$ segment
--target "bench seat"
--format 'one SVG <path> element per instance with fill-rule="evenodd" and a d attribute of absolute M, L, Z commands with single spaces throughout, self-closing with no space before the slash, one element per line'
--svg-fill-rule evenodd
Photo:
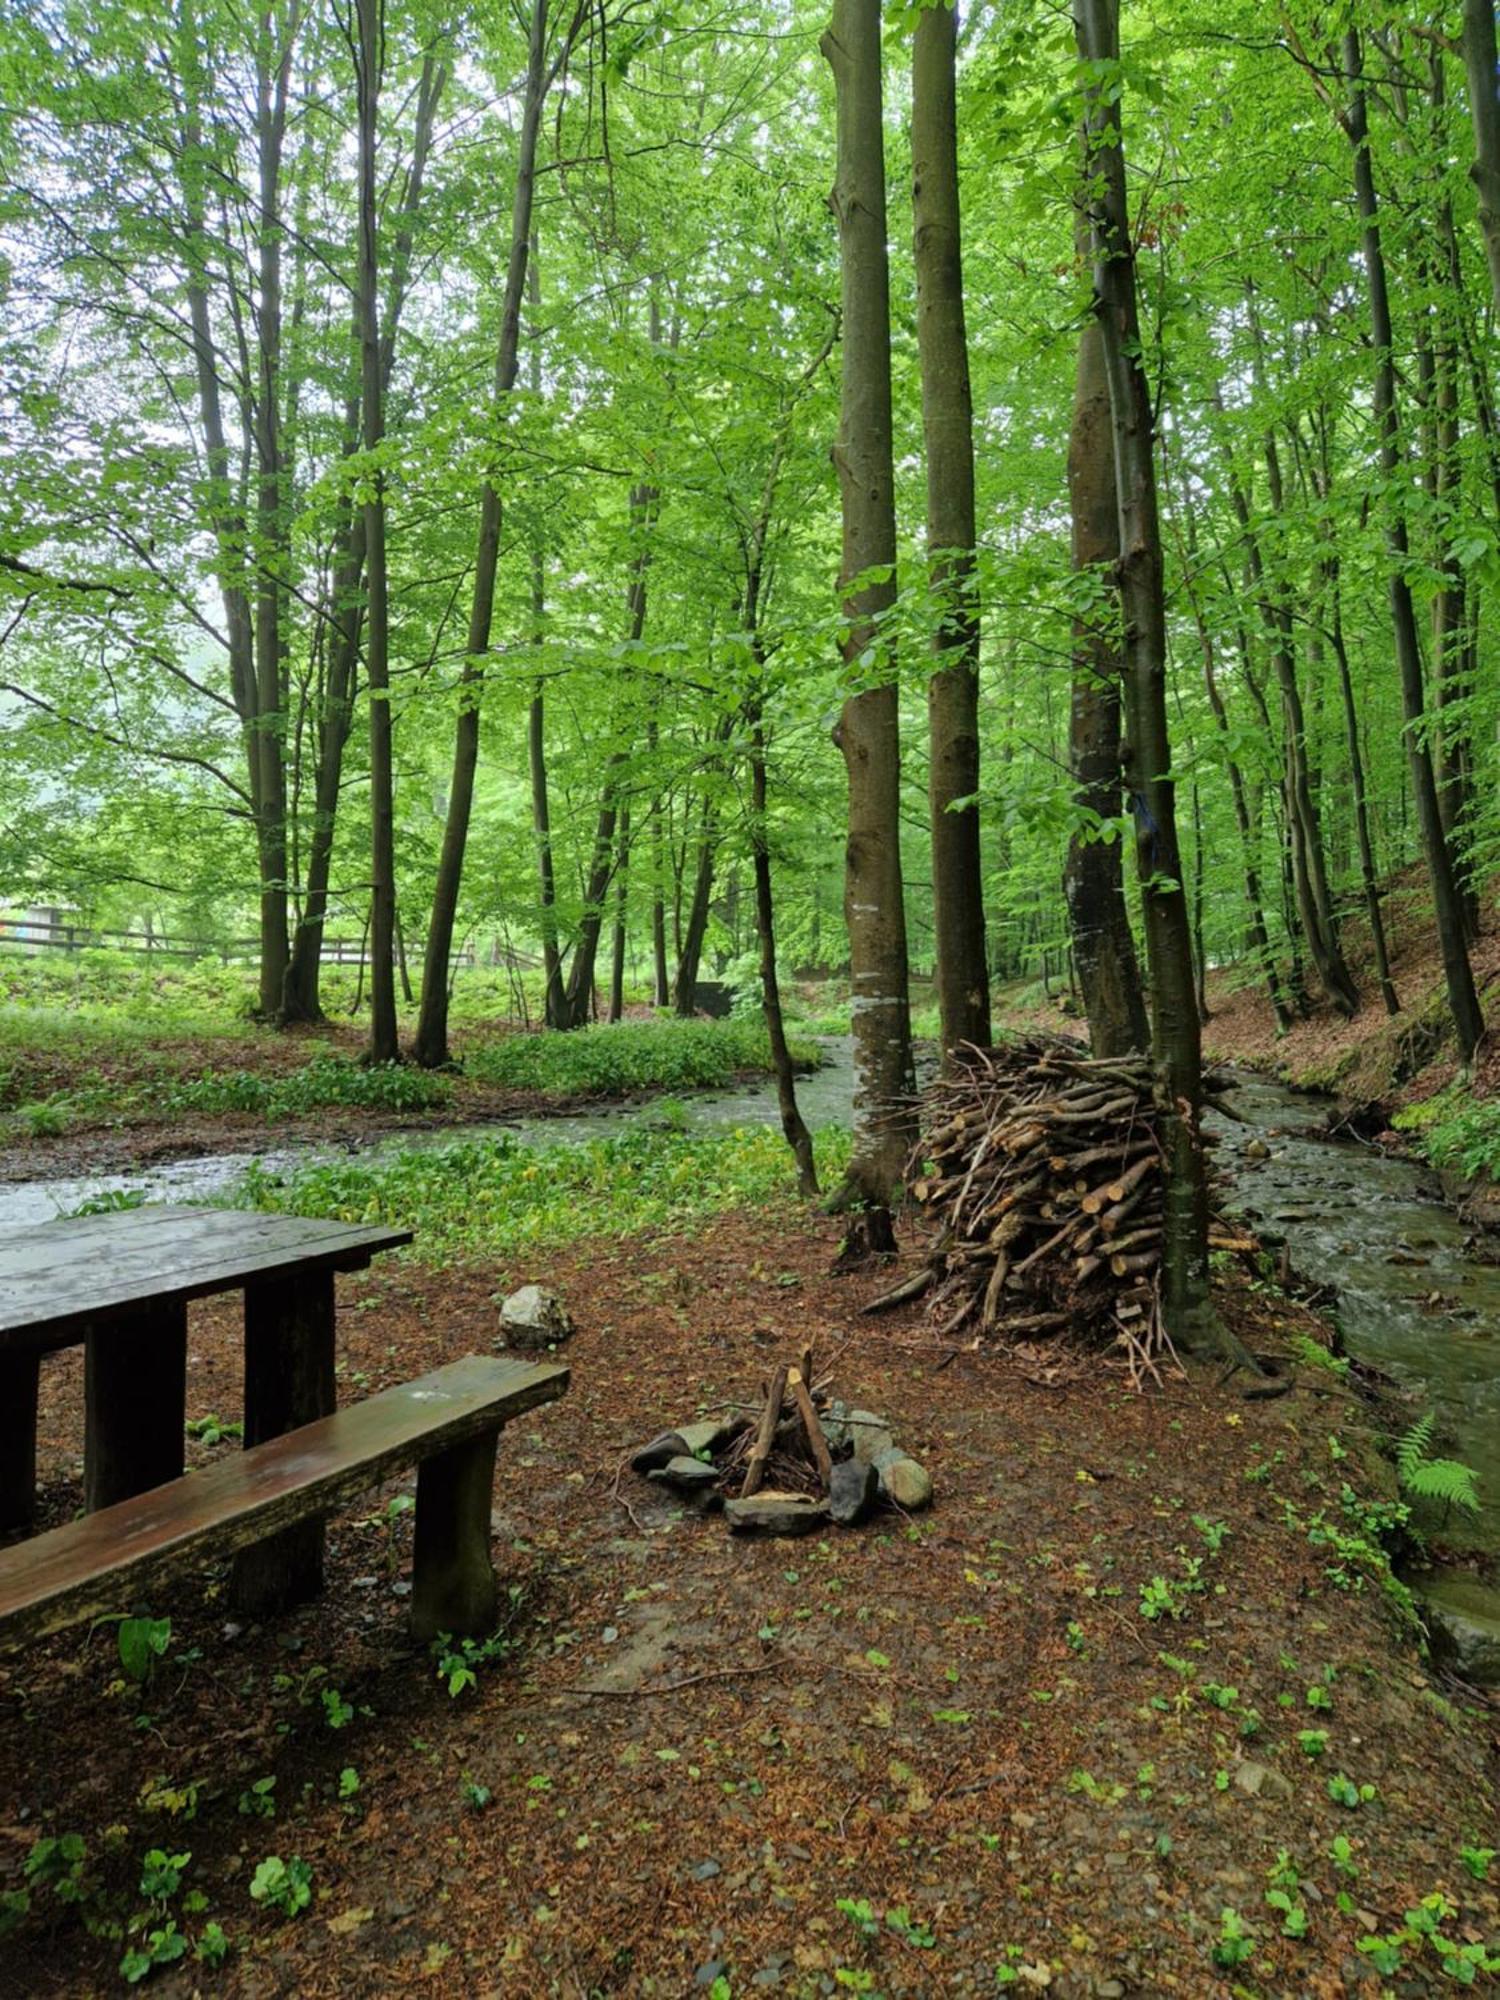
<path fill-rule="evenodd" d="M 91 1619 L 119 1614 L 152 1593 L 192 1555 L 226 1557 L 298 1522 L 327 1513 L 404 1465 L 419 1464 L 411 1623 L 420 1638 L 442 1631 L 476 1633 L 494 1622 L 496 1591 L 490 1556 L 490 1516 L 495 1450 L 500 1429 L 512 1418 L 565 1392 L 570 1372 L 562 1365 L 473 1354 L 320 1419 L 0 1552 L 0 1652 Z"/>

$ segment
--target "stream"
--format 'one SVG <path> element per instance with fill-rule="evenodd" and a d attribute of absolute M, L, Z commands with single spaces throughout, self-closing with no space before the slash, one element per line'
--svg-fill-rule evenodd
<path fill-rule="evenodd" d="M 1333 1099 L 1297 1093 L 1263 1077 L 1241 1074 L 1231 1099 L 1244 1124 L 1210 1118 L 1236 1207 L 1274 1244 L 1284 1239 L 1299 1273 L 1338 1288 L 1333 1312 L 1349 1354 L 1382 1369 L 1426 1399 L 1455 1455 L 1477 1470 L 1483 1513 L 1458 1525 L 1454 1539 L 1492 1559 L 1500 1549 L 1500 1268 L 1475 1256 L 1470 1233 L 1444 1203 L 1433 1176 L 1419 1164 L 1352 1141 L 1322 1137 Z M 665 1107 L 660 1097 L 562 1115 L 381 1134 L 360 1148 L 299 1143 L 255 1154 L 266 1171 L 284 1173 L 355 1150 L 375 1156 L 411 1147 L 443 1147 L 506 1135 L 544 1149 L 663 1122 Z M 241 1152 L 196 1157 L 126 1173 L 37 1180 L 0 1186 L 0 1228 L 49 1221 L 102 1192 L 139 1192 L 148 1200 L 188 1202 L 224 1196 L 252 1157 Z M 1414 1578 L 1453 1631 L 1467 1625 L 1471 1670 L 1500 1681 L 1500 1593 L 1457 1569 Z M 691 1131 L 780 1122 L 770 1082 L 671 1099 L 671 1126 Z M 812 1129 L 849 1120 L 852 1084 L 849 1039 L 828 1038 L 822 1068 L 798 1080 L 799 1103 Z"/>

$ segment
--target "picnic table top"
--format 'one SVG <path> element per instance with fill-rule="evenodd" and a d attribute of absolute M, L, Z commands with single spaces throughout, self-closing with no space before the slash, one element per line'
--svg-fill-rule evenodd
<path fill-rule="evenodd" d="M 181 1301 L 238 1288 L 255 1279 L 364 1268 L 378 1252 L 410 1243 L 413 1231 L 401 1228 L 355 1225 L 287 1215 L 169 1205 L 148 1205 L 26 1227 L 0 1237 L 0 1353 L 61 1344 L 80 1337 L 83 1326 L 155 1301 Z"/>

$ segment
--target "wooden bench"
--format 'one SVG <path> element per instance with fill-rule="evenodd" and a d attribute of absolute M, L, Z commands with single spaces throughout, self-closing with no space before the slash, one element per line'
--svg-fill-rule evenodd
<path fill-rule="evenodd" d="M 497 1593 L 490 1553 L 492 1488 L 498 1433 L 510 1419 L 565 1392 L 570 1372 L 562 1365 L 471 1355 L 328 1416 L 0 1552 L 0 1650 L 7 1650 L 90 1619 L 118 1614 L 155 1590 L 194 1553 L 225 1558 L 281 1529 L 325 1514 L 404 1465 L 418 1464 L 411 1622 L 417 1637 L 480 1633 L 493 1625 Z"/>

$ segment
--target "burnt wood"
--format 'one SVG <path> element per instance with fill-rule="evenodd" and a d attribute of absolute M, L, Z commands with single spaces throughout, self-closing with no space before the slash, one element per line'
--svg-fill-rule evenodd
<path fill-rule="evenodd" d="M 449 1539 L 469 1554 L 452 1572 L 458 1587 L 452 1602 L 426 1574 L 412 1588 L 439 1629 L 462 1631 L 476 1604 L 474 1534 L 480 1478 L 480 1453 L 465 1458 L 463 1448 L 494 1437 L 508 1420 L 565 1392 L 570 1375 L 566 1366 L 470 1355 L 438 1370 L 83 1519 L 0 1552 L 0 1650 L 9 1650 L 77 1623 L 127 1611 L 178 1572 L 193 1552 L 221 1559 L 271 1534 L 333 1509 L 403 1465 L 449 1454 L 453 1466 L 428 1485 L 428 1521 L 419 1539 L 431 1564 L 446 1561 Z M 444 1536 L 440 1516 L 445 1503 L 462 1511 Z"/>
<path fill-rule="evenodd" d="M 150 1205 L 135 1209 L 62 1220 L 13 1232 L 0 1242 L 0 1353 L 49 1350 L 77 1343 L 88 1329 L 152 1301 L 188 1301 L 286 1273 L 364 1269 L 378 1252 L 410 1243 L 413 1232 L 400 1228 L 355 1226 L 315 1219 L 240 1211 Z"/>

